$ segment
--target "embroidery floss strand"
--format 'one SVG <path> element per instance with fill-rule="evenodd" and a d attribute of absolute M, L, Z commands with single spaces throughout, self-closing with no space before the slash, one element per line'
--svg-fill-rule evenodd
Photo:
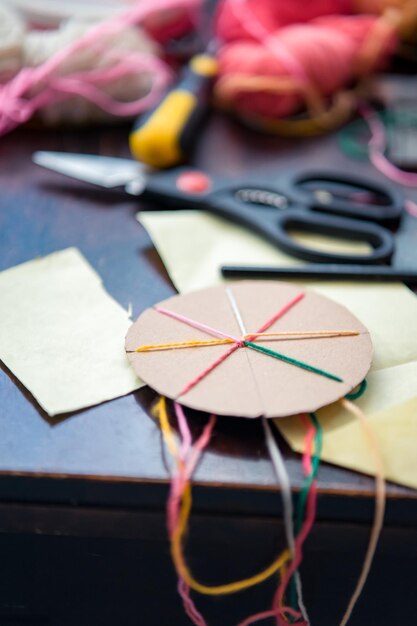
<path fill-rule="evenodd" d="M 372 430 L 368 425 L 366 417 L 358 406 L 345 398 L 340 401 L 342 405 L 358 419 L 368 443 L 370 452 L 374 460 L 376 475 L 376 488 L 375 513 L 368 546 L 359 579 L 347 607 L 339 626 L 346 626 L 351 616 L 357 601 L 363 589 L 369 574 L 376 549 L 383 524 L 385 505 L 385 485 L 383 464 L 376 439 Z"/>

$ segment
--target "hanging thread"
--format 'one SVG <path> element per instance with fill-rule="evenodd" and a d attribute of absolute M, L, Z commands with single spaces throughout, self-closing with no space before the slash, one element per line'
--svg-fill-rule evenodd
<path fill-rule="evenodd" d="M 189 587 L 206 595 L 224 595 L 243 590 L 262 582 L 274 574 L 290 557 L 289 550 L 283 551 L 272 564 L 260 573 L 249 578 L 240 581 L 214 586 L 203 585 L 194 579 L 185 562 L 182 550 L 182 541 L 187 527 L 192 505 L 191 490 L 189 480 L 197 465 L 202 453 L 209 441 L 215 422 L 216 417 L 212 416 L 203 433 L 194 446 L 185 450 L 188 454 L 188 461 L 183 461 L 180 457 L 178 449 L 174 442 L 174 438 L 167 414 L 165 398 L 162 397 L 159 404 L 159 414 L 162 432 L 168 448 L 177 465 L 175 480 L 172 485 L 167 507 L 168 513 L 168 528 L 171 540 L 171 550 L 173 561 L 180 576 Z"/>
<path fill-rule="evenodd" d="M 167 506 L 168 529 L 171 545 L 171 555 L 179 577 L 178 590 L 183 600 L 185 610 L 196 626 L 207 626 L 202 616 L 196 608 L 190 596 L 190 589 L 212 596 L 225 595 L 244 590 L 264 581 L 278 571 L 281 575 L 281 581 L 275 594 L 272 609 L 247 618 L 238 626 L 246 626 L 274 616 L 278 626 L 288 626 L 287 617 L 299 626 L 309 626 L 309 620 L 302 597 L 302 586 L 298 571 L 303 555 L 303 546 L 315 520 L 317 497 L 317 473 L 319 466 L 323 441 L 321 425 L 316 415 L 301 416 L 306 428 L 306 432 L 302 462 L 306 478 L 298 499 L 294 531 L 291 524 L 293 516 L 290 485 L 281 454 L 264 417 L 263 425 L 267 447 L 281 485 L 283 503 L 285 531 L 288 546 L 272 564 L 257 574 L 245 579 L 220 585 L 205 585 L 195 579 L 187 565 L 183 552 L 183 542 L 192 508 L 191 477 L 210 439 L 216 418 L 212 415 L 194 445 L 183 408 L 175 401 L 174 405 L 181 439 L 180 449 L 176 443 L 167 416 L 165 399 L 161 398 L 159 405 L 159 417 L 164 440 L 176 463 Z M 360 419 L 377 466 L 377 486 L 375 515 L 368 546 L 359 578 L 340 625 L 346 626 L 368 576 L 382 526 L 384 513 L 385 491 L 382 466 L 375 440 L 363 414 L 350 400 L 360 397 L 366 389 L 365 380 L 340 403 Z M 269 326 L 302 299 L 304 293 L 298 294 L 254 334 L 248 334 L 232 291 L 229 287 L 226 292 L 243 337 L 255 338 L 268 330 Z M 235 342 L 221 358 L 225 358 L 231 351 L 251 343 L 194 320 L 189 324 L 185 316 L 163 309 L 161 313 L 174 318 L 180 322 L 200 329 L 213 335 L 227 337 L 219 341 Z M 285 594 L 290 584 L 290 606 L 285 606 Z"/>
<path fill-rule="evenodd" d="M 383 464 L 375 436 L 367 421 L 366 417 L 357 405 L 354 404 L 349 400 L 345 398 L 340 401 L 341 405 L 358 419 L 368 443 L 369 449 L 374 461 L 376 476 L 375 484 L 376 488 L 375 511 L 373 523 L 371 530 L 369 542 L 360 575 L 346 610 L 343 616 L 339 626 L 346 626 L 352 614 L 357 601 L 361 594 L 369 574 L 382 528 L 383 524 L 385 507 L 385 484 Z"/>

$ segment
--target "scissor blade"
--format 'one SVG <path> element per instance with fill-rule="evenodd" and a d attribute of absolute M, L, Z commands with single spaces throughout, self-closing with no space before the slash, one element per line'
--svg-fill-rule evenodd
<path fill-rule="evenodd" d="M 36 164 L 76 179 L 101 186 L 107 188 L 112 188 L 129 184 L 134 183 L 138 185 L 142 182 L 145 184 L 146 177 L 145 172 L 145 166 L 134 160 L 121 158 L 70 153 L 42 151 L 38 151 L 33 154 L 33 160 Z"/>

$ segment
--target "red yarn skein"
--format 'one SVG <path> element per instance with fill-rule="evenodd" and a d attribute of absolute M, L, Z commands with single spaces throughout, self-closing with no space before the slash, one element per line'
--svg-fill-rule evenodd
<path fill-rule="evenodd" d="M 281 28 L 291 24 L 307 22 L 321 16 L 335 14 L 347 14 L 352 12 L 352 0 L 245 0 L 244 4 L 253 16 L 267 32 L 272 33 Z M 239 0 L 225 0 L 220 6 L 217 18 L 217 35 L 222 41 L 227 42 L 245 39 L 253 39 L 253 35 L 247 30 L 239 18 L 240 4 Z"/>
<path fill-rule="evenodd" d="M 290 25 L 271 34 L 268 46 L 248 39 L 228 44 L 219 52 L 219 75 L 214 94 L 220 102 L 234 108 L 240 115 L 273 118 L 281 118 L 291 115 L 305 107 L 306 99 L 303 87 L 312 86 L 314 91 L 325 98 L 350 84 L 358 76 L 358 63 L 362 48 L 375 32 L 378 18 L 371 16 L 332 16 L 319 18 L 307 24 Z M 377 66 L 381 67 L 392 52 L 396 43 L 394 28 L 388 25 L 378 33 Z M 301 68 L 304 75 L 294 75 L 287 61 L 288 56 L 295 61 L 295 65 Z M 245 79 L 252 78 L 259 84 L 259 88 L 244 88 Z M 280 43 L 277 51 L 270 49 L 274 41 Z M 266 86 L 262 88 L 263 77 Z M 371 59 L 371 64 L 375 67 L 375 62 Z M 270 78 L 270 87 L 266 84 Z"/>

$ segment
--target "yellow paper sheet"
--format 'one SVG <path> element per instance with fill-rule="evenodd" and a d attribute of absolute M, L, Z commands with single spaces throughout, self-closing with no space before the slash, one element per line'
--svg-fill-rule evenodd
<path fill-rule="evenodd" d="M 354 313 L 369 328 L 374 346 L 374 357 L 366 394 L 359 402 L 370 420 L 380 443 L 387 475 L 390 479 L 405 485 L 417 487 L 417 455 L 409 453 L 407 460 L 403 459 L 404 451 L 410 451 L 416 426 L 410 423 L 417 400 L 417 299 L 411 291 L 401 284 L 308 281 L 301 284 L 341 303 Z M 217 284 L 223 280 L 219 271 L 220 265 L 273 265 L 296 264 L 296 261 L 259 237 L 242 228 L 207 213 L 195 211 L 141 213 L 138 218 L 148 231 L 175 285 L 181 293 Z M 322 457 L 331 463 L 373 474 L 369 452 L 356 420 L 346 413 L 336 404 L 319 412 L 323 424 L 325 445 Z M 297 417 L 275 422 L 293 449 L 301 451 L 302 433 Z M 315 238 L 314 242 L 321 247 L 329 247 L 325 239 Z M 355 251 L 356 244 L 345 244 L 345 251 Z"/>
<path fill-rule="evenodd" d="M 0 275 L 0 358 L 33 395 L 46 412 L 51 416 L 80 409 L 127 394 L 143 385 L 135 375 L 126 358 L 124 350 L 124 338 L 131 322 L 127 313 L 104 289 L 100 278 L 76 248 L 71 248 L 34 260 L 4 271 Z"/>
<path fill-rule="evenodd" d="M 294 259 L 283 253 L 267 242 L 243 228 L 206 213 L 194 211 L 140 213 L 139 218 L 148 231 L 178 291 L 182 293 L 217 284 L 223 280 L 219 270 L 221 265 L 230 264 L 265 265 L 294 264 Z M 417 297 L 403 285 L 398 283 L 336 282 L 310 282 L 302 284 L 344 305 L 364 323 L 370 331 L 374 347 L 373 370 L 417 360 Z M 350 244 L 351 251 L 355 248 L 355 244 Z"/>
<path fill-rule="evenodd" d="M 369 375 L 367 393 L 355 402 L 363 409 L 370 426 L 375 434 L 382 459 L 386 478 L 392 481 L 417 489 L 417 457 L 416 452 L 417 430 L 417 398 L 416 394 L 417 362 L 390 369 L 380 370 Z M 373 475 L 375 469 L 366 438 L 358 420 L 353 417 L 337 403 L 319 410 L 318 416 L 324 432 L 321 460 Z M 302 452 L 304 448 L 305 427 L 298 417 L 275 420 L 275 424 L 288 442 L 295 451 Z M 393 396 L 396 403 L 392 404 Z"/>

